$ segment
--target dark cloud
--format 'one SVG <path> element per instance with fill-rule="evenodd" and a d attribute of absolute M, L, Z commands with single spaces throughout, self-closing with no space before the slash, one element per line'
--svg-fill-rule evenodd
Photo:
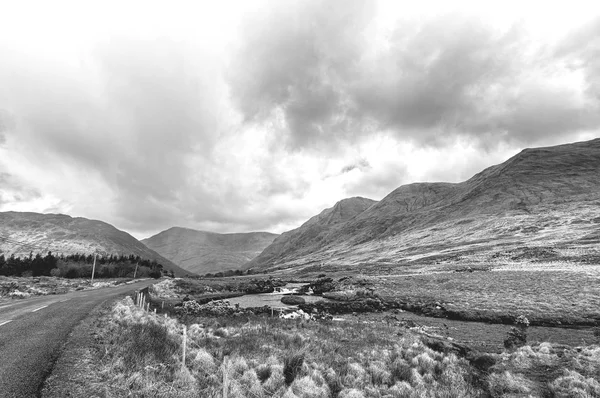
<path fill-rule="evenodd" d="M 356 162 L 349 164 L 345 166 L 341 169 L 341 174 L 347 173 L 351 171 L 356 169 L 361 170 L 368 169 L 371 167 L 369 163 L 366 159 L 361 159 Z"/>
<path fill-rule="evenodd" d="M 247 21 L 243 28 L 243 42 L 233 58 L 229 73 L 231 88 L 235 101 L 247 120 L 260 121 L 275 115 L 280 111 L 291 133 L 287 141 L 294 147 L 313 147 L 320 143 L 334 139 L 338 135 L 348 135 L 350 119 L 344 116 L 348 109 L 347 94 L 340 89 L 340 82 L 351 76 L 355 62 L 359 59 L 364 43 L 361 34 L 370 21 L 375 11 L 371 2 L 356 0 L 323 2 L 311 1 L 275 2 L 272 9 Z"/>
<path fill-rule="evenodd" d="M 402 20 L 381 43 L 375 41 L 368 14 L 361 3 L 354 2 L 343 8 L 344 17 L 325 19 L 329 3 L 306 2 L 294 7 L 249 21 L 244 30 L 244 45 L 237 54 L 230 80 L 239 109 L 251 120 L 266 120 L 282 116 L 289 131 L 288 144 L 295 148 L 334 147 L 341 140 L 352 141 L 380 130 L 390 131 L 399 138 L 423 145 L 443 147 L 450 136 L 465 136 L 489 146 L 490 141 L 533 143 L 549 137 L 573 133 L 600 127 L 599 107 L 587 100 L 594 92 L 581 92 L 580 88 L 559 78 L 572 72 L 564 64 L 564 56 L 557 57 L 550 46 L 536 46 L 521 23 L 504 30 L 496 29 L 482 20 L 457 14 L 444 14 L 419 20 Z M 589 64 L 597 71 L 597 45 L 596 50 L 582 49 Z M 591 28 L 587 34 L 588 41 L 596 39 Z M 594 81 L 588 73 L 588 84 Z"/>

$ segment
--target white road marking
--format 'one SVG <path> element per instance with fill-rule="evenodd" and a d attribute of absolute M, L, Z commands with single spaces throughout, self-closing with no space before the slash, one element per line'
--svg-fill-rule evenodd
<path fill-rule="evenodd" d="M 0 322 L 0 326 L 4 325 L 8 323 L 12 322 L 12 320 L 7 320 L 9 321 L 5 321 L 1 323 Z"/>
<path fill-rule="evenodd" d="M 31 312 L 35 312 L 44 308 L 48 307 L 48 305 L 47 305 L 40 307 L 31 311 Z"/>
<path fill-rule="evenodd" d="M 61 300 L 58 302 L 65 302 L 71 300 L 71 298 L 66 298 L 68 299 Z"/>

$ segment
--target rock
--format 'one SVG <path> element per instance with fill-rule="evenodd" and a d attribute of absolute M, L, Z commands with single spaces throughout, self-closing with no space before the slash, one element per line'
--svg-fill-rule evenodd
<path fill-rule="evenodd" d="M 306 302 L 304 298 L 299 296 L 292 295 L 282 296 L 281 301 L 282 303 L 288 305 L 296 305 L 305 304 Z"/>

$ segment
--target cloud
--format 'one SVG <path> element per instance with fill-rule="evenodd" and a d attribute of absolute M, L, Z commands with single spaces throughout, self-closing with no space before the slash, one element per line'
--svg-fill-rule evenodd
<path fill-rule="evenodd" d="M 344 115 L 348 112 L 347 93 L 341 90 L 340 82 L 352 74 L 353 63 L 360 57 L 363 46 L 362 32 L 372 19 L 375 10 L 371 2 L 357 0 L 325 2 L 311 1 L 274 2 L 269 10 L 245 21 L 243 25 L 243 40 L 232 58 L 229 74 L 229 81 L 235 102 L 247 120 L 261 123 L 264 119 L 281 117 L 290 134 L 285 138 L 290 147 L 314 147 L 325 142 L 334 141 L 338 135 L 348 136 L 350 119 Z"/>
<path fill-rule="evenodd" d="M 596 17 L 578 29 L 575 30 L 562 41 L 556 50 L 556 56 L 564 61 L 568 68 L 576 72 L 581 72 L 587 84 L 586 94 L 591 101 L 595 101 L 597 107 L 600 100 L 600 17 Z"/>
<path fill-rule="evenodd" d="M 19 118 L 18 129 L 3 130 L 3 134 L 11 134 L 22 150 L 28 147 L 31 162 L 42 160 L 50 164 L 65 164 L 99 174 L 106 184 L 115 215 L 144 230 L 161 219 L 165 223 L 173 216 L 180 196 L 194 192 L 188 181 L 194 171 L 189 165 L 191 157 L 209 158 L 220 132 L 227 123 L 218 120 L 223 95 L 219 76 L 210 59 L 205 59 L 199 49 L 169 39 L 139 40 L 116 38 L 99 44 L 86 56 L 84 66 L 65 71 L 62 64 L 35 65 L 29 60 L 16 55 L 11 58 L 10 70 L 26 70 L 21 74 L 0 73 L 0 85 L 8 88 L 7 99 Z"/>
<path fill-rule="evenodd" d="M 0 171 L 0 207 L 8 204 L 24 202 L 41 198 L 41 192 L 35 188 L 26 186 L 9 173 Z"/>
<path fill-rule="evenodd" d="M 15 122 L 14 117 L 11 113 L 4 109 L 0 109 L 0 145 L 4 143 L 6 139 L 6 134 L 15 129 Z"/>
<path fill-rule="evenodd" d="M 3 209 L 46 209 L 105 220 L 141 236 L 176 225 L 222 232 L 261 230 L 283 231 L 294 227 L 343 198 L 357 195 L 379 199 L 403 183 L 437 180 L 459 181 L 515 152 L 519 147 L 554 144 L 596 134 L 600 125 L 600 69 L 596 20 L 556 42 L 533 37 L 526 23 L 492 24 L 485 19 L 458 13 L 435 12 L 417 16 L 390 1 L 390 12 L 378 8 L 386 2 L 294 0 L 232 3 L 222 6 L 175 9 L 155 3 L 140 12 L 137 6 L 126 7 L 112 26 L 115 5 L 98 7 L 100 22 L 89 11 L 81 18 L 61 18 L 63 10 L 50 7 L 47 16 L 35 20 L 47 34 L 42 37 L 27 24 L 29 9 L 21 9 L 21 20 L 12 17 L 0 39 L 0 163 Z M 181 11 L 195 9 L 182 18 Z"/>
<path fill-rule="evenodd" d="M 347 173 L 351 171 L 356 169 L 361 170 L 363 170 L 371 168 L 370 164 L 367 160 L 363 158 L 353 163 L 347 165 L 342 168 L 341 173 Z"/>
<path fill-rule="evenodd" d="M 527 25 L 523 22 L 499 28 L 482 19 L 459 13 L 443 13 L 418 19 L 398 19 L 391 29 L 378 35 L 375 22 L 360 2 L 351 2 L 338 17 L 331 17 L 329 3 L 305 2 L 248 21 L 244 27 L 246 38 L 234 59 L 230 82 L 237 106 L 249 122 L 282 121 L 285 142 L 293 149 L 308 148 L 325 148 L 331 152 L 339 148 L 340 142 L 353 142 L 383 131 L 394 133 L 398 139 L 411 141 L 420 145 L 444 147 L 455 137 L 467 137 L 488 146 L 490 141 L 533 144 L 549 137 L 575 133 L 600 127 L 599 107 L 586 87 L 592 80 L 589 72 L 585 80 L 578 79 L 578 73 L 567 65 L 565 55 L 557 57 L 554 51 L 555 43 L 540 43 L 531 37 Z M 587 63 L 592 63 L 593 52 L 586 48 Z"/>

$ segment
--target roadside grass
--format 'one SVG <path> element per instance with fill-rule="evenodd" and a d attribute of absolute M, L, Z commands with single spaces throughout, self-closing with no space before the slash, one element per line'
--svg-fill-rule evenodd
<path fill-rule="evenodd" d="M 556 271 L 541 272 L 535 271 L 486 271 L 480 272 L 443 273 L 419 275 L 382 277 L 372 278 L 376 291 L 380 296 L 412 302 L 439 302 L 447 309 L 462 313 L 467 317 L 471 315 L 484 314 L 514 316 L 523 314 L 533 322 L 550 322 L 566 324 L 591 324 L 600 321 L 600 284 L 597 276 L 584 273 Z"/>
<path fill-rule="evenodd" d="M 56 277 L 45 276 L 35 277 L 14 277 L 0 276 L 0 299 L 25 298 L 35 296 L 67 293 L 71 291 L 98 288 L 117 285 L 131 281 L 131 278 L 121 278 L 106 280 L 100 280 L 91 284 L 89 279 L 71 279 Z"/>
<path fill-rule="evenodd" d="M 420 335 L 403 328 L 380 323 L 326 322 L 306 322 L 249 315 L 234 317 L 200 317 L 187 319 L 187 352 L 185 366 L 182 362 L 183 323 L 167 316 L 147 313 L 135 306 L 130 298 L 126 298 L 101 315 L 93 327 L 96 349 L 87 351 L 94 354 L 80 357 L 78 367 L 90 370 L 96 377 L 87 394 L 83 382 L 68 381 L 78 388 L 76 396 L 131 397 L 222 397 L 223 381 L 227 380 L 228 397 L 343 397 L 416 397 L 545 396 L 599 396 L 600 387 L 593 376 L 600 374 L 600 346 L 574 347 L 545 343 L 468 360 L 448 351 L 436 350 Z M 63 387 L 58 395 L 43 395 L 48 397 L 69 396 L 69 388 Z M 580 395 L 572 395 L 571 391 L 579 391 Z"/>

